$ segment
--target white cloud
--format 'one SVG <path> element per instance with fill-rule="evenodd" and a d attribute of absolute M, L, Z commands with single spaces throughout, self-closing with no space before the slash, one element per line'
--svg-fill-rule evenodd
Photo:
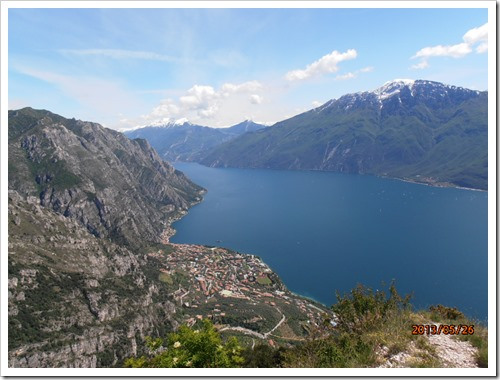
<path fill-rule="evenodd" d="M 161 120 L 165 119 L 169 119 L 179 114 L 180 110 L 180 108 L 175 104 L 174 103 L 172 99 L 166 99 L 161 102 L 161 104 L 154 108 L 151 113 L 151 116 L 156 119 Z"/>
<path fill-rule="evenodd" d="M 160 54 L 154 52 L 146 51 L 140 51 L 117 49 L 62 49 L 58 51 L 63 54 L 67 54 L 81 56 L 99 56 L 106 57 L 114 59 L 131 59 L 152 60 L 168 62 L 184 62 L 187 60 L 171 56 Z"/>
<path fill-rule="evenodd" d="M 483 42 L 476 47 L 476 52 L 479 53 L 484 53 L 488 51 L 488 42 Z"/>
<path fill-rule="evenodd" d="M 485 24 L 479 27 L 471 29 L 472 30 L 467 31 L 463 37 L 463 40 L 467 43 L 471 45 L 473 45 L 479 42 L 483 42 L 488 41 L 488 23 L 485 23 Z"/>
<path fill-rule="evenodd" d="M 143 116 L 143 123 L 154 123 L 171 121 L 180 116 L 185 117 L 194 122 L 206 123 L 209 119 L 220 118 L 223 113 L 241 111 L 242 115 L 250 105 L 261 104 L 263 100 L 262 94 L 257 93 L 263 90 L 263 85 L 259 82 L 254 80 L 241 83 L 225 83 L 218 89 L 208 85 L 195 85 L 188 90 L 176 100 L 170 98 L 165 99 L 148 114 Z"/>
<path fill-rule="evenodd" d="M 240 84 L 224 83 L 221 88 L 222 94 L 227 95 L 234 92 L 254 92 L 263 88 L 262 84 L 260 82 L 253 80 L 255 81 L 248 81 Z"/>
<path fill-rule="evenodd" d="M 219 108 L 218 107 L 216 104 L 214 104 L 200 110 L 198 112 L 201 117 L 207 118 L 211 118 L 215 116 Z"/>
<path fill-rule="evenodd" d="M 475 49 L 477 53 L 485 53 L 488 49 L 488 23 L 487 23 L 479 27 L 471 29 L 463 35 L 463 42 L 452 45 L 439 45 L 427 47 L 420 49 L 415 55 L 411 57 L 412 59 L 421 58 L 421 62 L 410 67 L 413 69 L 423 69 L 429 67 L 428 60 L 431 57 L 444 57 L 461 58 L 466 56 L 472 52 L 474 45 L 479 44 Z"/>
<path fill-rule="evenodd" d="M 210 86 L 195 85 L 187 91 L 188 95 L 182 96 L 179 100 L 181 104 L 185 106 L 189 109 L 202 109 L 210 106 L 213 100 L 214 100 L 220 96 L 220 94 L 216 92 L 214 88 Z"/>
<path fill-rule="evenodd" d="M 431 47 L 426 47 L 418 51 L 412 58 L 427 58 L 435 56 L 447 56 L 455 58 L 460 58 L 464 56 L 469 54 L 472 50 L 469 44 L 464 42 L 459 44 L 451 45 L 439 45 Z"/>
<path fill-rule="evenodd" d="M 337 75 L 335 78 L 335 80 L 346 80 L 356 78 L 357 74 L 350 72 L 347 73 L 342 75 Z"/>
<path fill-rule="evenodd" d="M 250 102 L 253 104 L 261 104 L 263 99 L 260 95 L 255 94 L 251 94 L 253 95 L 250 95 Z"/>
<path fill-rule="evenodd" d="M 428 60 L 422 60 L 420 63 L 413 65 L 409 68 L 418 70 L 420 69 L 424 69 L 430 66 L 429 65 L 427 61 Z"/>
<path fill-rule="evenodd" d="M 28 67 L 16 66 L 14 70 L 37 79 L 44 81 L 53 85 L 61 91 L 65 96 L 75 100 L 85 109 L 81 112 L 95 117 L 91 120 L 96 120 L 96 115 L 101 116 L 97 121 L 104 123 L 104 119 L 108 119 L 119 114 L 125 109 L 136 113 L 139 107 L 140 100 L 124 88 L 120 83 L 93 77 L 82 77 L 65 75 L 48 71 Z"/>
<path fill-rule="evenodd" d="M 374 68 L 373 66 L 368 66 L 370 67 L 366 67 L 359 70 L 359 71 L 364 73 L 367 72 L 371 72 L 375 69 Z"/>
<path fill-rule="evenodd" d="M 312 102 L 311 105 L 315 108 L 316 108 L 322 105 L 323 103 L 319 101 L 316 100 Z"/>
<path fill-rule="evenodd" d="M 338 65 L 342 61 L 356 58 L 357 54 L 356 50 L 350 49 L 345 52 L 341 53 L 335 50 L 316 61 L 306 66 L 306 68 L 302 70 L 297 70 L 289 71 L 285 76 L 286 80 L 291 81 L 304 80 L 313 77 L 336 72 L 339 70 Z"/>

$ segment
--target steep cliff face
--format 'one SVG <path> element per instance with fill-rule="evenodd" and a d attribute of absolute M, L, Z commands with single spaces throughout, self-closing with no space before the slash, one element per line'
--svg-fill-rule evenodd
<path fill-rule="evenodd" d="M 9 188 L 24 196 L 32 195 L 38 197 L 41 205 L 67 217 L 78 221 L 97 237 L 109 237 L 118 242 L 136 246 L 142 241 L 157 241 L 169 218 L 175 217 L 184 211 L 192 204 L 200 200 L 203 189 L 193 183 L 169 164 L 161 159 L 145 140 L 130 140 L 121 134 L 93 123 L 67 119 L 49 112 L 27 108 L 9 112 Z"/>
<path fill-rule="evenodd" d="M 85 367 L 108 366 L 115 364 L 125 356 L 134 355 L 146 335 L 158 335 L 175 328 L 178 324 L 175 318 L 176 308 L 171 297 L 161 282 L 157 281 L 156 264 L 152 258 L 93 235 L 76 220 L 71 219 L 42 206 L 38 198 L 29 196 L 25 201 L 16 191 L 9 191 L 9 279 L 8 283 L 9 303 L 9 367 Z"/>
<path fill-rule="evenodd" d="M 176 217 L 201 198 L 202 189 L 161 159 L 145 140 L 131 141 L 121 134 L 93 123 L 67 119 L 49 112 L 27 108 L 9 112 L 9 360 L 10 366 L 47 367 L 91 367 L 112 365 L 125 356 L 135 354 L 138 340 L 170 330 L 179 324 L 175 318 L 176 309 L 169 294 L 158 280 L 154 260 L 145 255 L 149 247 L 157 243 L 170 218 Z"/>
<path fill-rule="evenodd" d="M 290 293 L 272 270 L 254 256 L 242 255 L 225 249 L 161 243 L 163 233 L 171 231 L 170 221 L 184 214 L 189 206 L 201 200 L 203 190 L 161 159 L 145 140 L 131 140 L 120 134 L 92 123 L 67 119 L 49 112 L 28 109 L 9 111 L 8 296 L 8 355 L 10 367 L 101 367 L 120 366 L 126 357 L 143 354 L 145 336 L 163 336 L 183 323 L 193 324 L 202 318 L 212 318 L 230 332 L 263 339 L 270 337 L 284 341 L 299 341 L 322 322 L 324 313 L 329 312 L 323 306 Z"/>

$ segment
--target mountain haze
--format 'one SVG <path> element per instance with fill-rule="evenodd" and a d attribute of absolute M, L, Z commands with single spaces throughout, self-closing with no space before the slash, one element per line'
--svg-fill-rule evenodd
<path fill-rule="evenodd" d="M 179 123 L 173 122 L 159 125 L 142 127 L 131 131 L 125 132 L 125 135 L 132 139 L 137 138 L 143 138 L 149 141 L 150 143 L 166 161 L 197 161 L 211 149 L 244 133 L 259 130 L 266 126 L 247 120 L 231 127 L 225 128 L 214 128 L 197 125 L 186 122 Z"/>
<path fill-rule="evenodd" d="M 216 147 L 198 162 L 213 167 L 263 168 L 301 170 L 319 170 L 380 175 L 406 179 L 433 184 L 449 184 L 487 190 L 487 102 L 488 92 L 481 92 L 424 80 L 394 80 L 373 91 L 350 94 L 331 100 L 319 107 L 278 123 L 268 128 L 240 136 Z"/>

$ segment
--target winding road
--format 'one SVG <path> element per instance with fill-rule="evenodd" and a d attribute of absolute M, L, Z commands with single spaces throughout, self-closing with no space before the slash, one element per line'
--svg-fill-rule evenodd
<path fill-rule="evenodd" d="M 271 330 L 266 333 L 262 334 L 246 328 L 238 326 L 232 327 L 234 326 L 230 326 L 224 327 L 219 330 L 220 332 L 229 330 L 236 331 L 249 335 L 251 335 L 261 339 L 268 339 L 266 338 L 279 327 L 286 319 L 285 315 L 281 313 L 280 309 L 276 309 L 283 315 L 281 319 Z"/>

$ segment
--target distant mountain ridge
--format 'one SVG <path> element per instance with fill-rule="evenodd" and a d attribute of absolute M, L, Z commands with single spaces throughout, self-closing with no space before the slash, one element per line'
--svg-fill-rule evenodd
<path fill-rule="evenodd" d="M 338 99 L 332 99 L 321 106 L 251 134 L 242 135 L 215 148 L 198 162 L 215 167 L 266 168 L 300 170 L 320 170 L 381 175 L 434 184 L 461 186 L 487 190 L 487 103 L 488 95 L 486 91 L 482 92 L 425 80 L 400 80 L 389 81 L 376 90 L 344 95 Z"/>
<path fill-rule="evenodd" d="M 180 120 L 180 121 L 171 122 L 142 127 L 130 131 L 126 131 L 125 135 L 132 139 L 137 138 L 143 138 L 149 141 L 152 146 L 156 149 L 162 158 L 168 161 L 195 161 L 200 159 L 210 150 L 224 142 L 228 141 L 240 135 L 249 132 L 253 132 L 265 128 L 265 126 L 249 120 L 244 121 L 231 127 L 225 128 L 214 128 L 193 124 L 187 121 Z"/>

